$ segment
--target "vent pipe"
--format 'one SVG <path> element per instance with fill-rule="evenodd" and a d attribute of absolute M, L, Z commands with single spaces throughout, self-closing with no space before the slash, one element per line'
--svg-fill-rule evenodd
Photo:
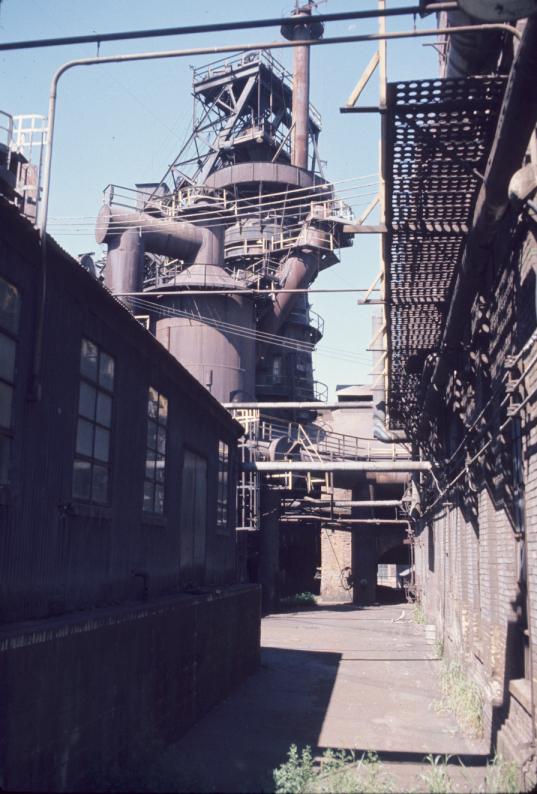
<path fill-rule="evenodd" d="M 308 166 L 309 101 L 310 71 L 310 45 L 294 46 L 293 51 L 292 131 L 291 160 L 292 165 L 307 170 Z M 323 24 L 311 17 L 313 4 L 309 2 L 304 5 L 295 9 L 292 15 L 304 18 L 304 24 L 298 25 L 282 25 L 281 32 L 285 39 L 295 41 L 321 39 L 324 28 Z"/>

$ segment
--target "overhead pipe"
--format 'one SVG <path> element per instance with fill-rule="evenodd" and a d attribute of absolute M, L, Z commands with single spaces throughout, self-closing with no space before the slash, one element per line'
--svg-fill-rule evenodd
<path fill-rule="evenodd" d="M 429 417 L 442 400 L 452 368 L 450 359 L 452 352 L 459 348 L 466 325 L 464 320 L 469 317 L 477 293 L 482 283 L 483 264 L 488 261 L 494 243 L 494 239 L 509 203 L 508 188 L 511 177 L 520 167 L 537 122 L 537 19 L 529 18 L 511 69 L 500 112 L 497 131 L 474 212 L 473 222 L 456 282 L 447 318 L 438 358 L 426 393 L 417 434 L 423 438 L 427 433 Z"/>
<path fill-rule="evenodd" d="M 370 408 L 371 403 L 368 401 L 360 402 L 354 401 L 329 403 L 325 403 L 316 401 L 296 401 L 292 402 L 225 402 L 222 406 L 230 410 L 249 409 L 257 409 L 261 410 L 268 409 L 301 409 L 324 410 L 355 409 Z"/>
<path fill-rule="evenodd" d="M 338 507 L 358 507 L 362 508 L 385 507 L 392 507 L 403 508 L 403 500 L 334 500 L 318 499 L 306 496 L 302 499 L 297 501 L 321 505 L 328 507 L 332 505 Z"/>
<path fill-rule="evenodd" d="M 432 467 L 430 462 L 425 461 L 297 461 L 255 461 L 242 463 L 242 470 L 247 472 L 256 471 L 264 473 L 309 472 L 394 472 L 431 471 Z"/>
<path fill-rule="evenodd" d="M 0 43 L 0 51 L 57 46 L 76 45 L 86 43 L 95 43 L 99 45 L 104 42 L 207 33 L 214 34 L 218 32 L 270 27 L 292 26 L 303 24 L 294 17 L 278 17 L 265 19 L 203 24 L 186 26 L 92 34 Z M 458 3 L 454 1 L 424 6 L 420 5 L 399 7 L 388 9 L 366 9 L 357 11 L 330 13 L 316 16 L 316 20 L 320 22 L 340 21 L 421 14 L 456 8 Z"/>
<path fill-rule="evenodd" d="M 356 527 L 356 525 L 404 525 L 409 526 L 410 523 L 408 519 L 352 519 L 328 520 L 324 517 L 312 515 L 295 515 L 289 514 L 283 516 L 279 519 L 281 523 L 294 523 L 300 521 L 310 521 L 321 523 L 329 528 L 346 529 L 351 526 Z"/>

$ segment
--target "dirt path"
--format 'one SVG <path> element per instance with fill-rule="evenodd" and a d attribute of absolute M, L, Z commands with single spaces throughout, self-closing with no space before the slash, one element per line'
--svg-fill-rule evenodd
<path fill-rule="evenodd" d="M 262 621 L 262 668 L 169 749 L 160 760 L 153 786 L 182 791 L 264 792 L 273 791 L 272 770 L 285 761 L 290 744 L 310 745 L 315 755 L 329 748 L 348 748 L 361 753 L 371 750 L 379 754 L 383 771 L 393 779 L 393 790 L 430 790 L 431 786 L 419 777 L 432 771 L 422 760 L 429 754 L 458 756 L 464 763 L 463 771 L 453 757 L 448 772 L 460 791 L 477 791 L 482 782 L 487 753 L 483 743 L 463 737 L 453 717 L 434 708 L 438 695 L 438 676 L 440 661 L 436 659 L 434 643 L 426 638 L 425 627 L 415 623 L 409 606 L 394 605 L 359 609 L 343 606 L 269 616 Z"/>

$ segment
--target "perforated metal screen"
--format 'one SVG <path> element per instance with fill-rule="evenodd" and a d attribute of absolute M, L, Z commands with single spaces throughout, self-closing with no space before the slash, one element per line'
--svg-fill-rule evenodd
<path fill-rule="evenodd" d="M 427 358 L 436 352 L 440 343 L 455 276 L 463 254 L 466 234 L 471 225 L 474 208 L 493 139 L 505 84 L 505 77 L 471 77 L 462 79 L 428 80 L 389 84 L 387 102 L 386 176 L 388 233 L 385 242 L 387 273 L 386 284 L 389 362 L 389 386 L 388 403 L 391 427 L 411 430 L 415 427 L 421 394 L 420 387 Z"/>

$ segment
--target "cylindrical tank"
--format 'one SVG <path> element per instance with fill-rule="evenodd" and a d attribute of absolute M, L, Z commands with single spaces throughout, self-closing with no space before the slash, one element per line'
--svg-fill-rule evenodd
<path fill-rule="evenodd" d="M 163 296 L 159 302 L 163 307 L 184 312 L 189 316 L 170 316 L 156 321 L 156 337 L 180 363 L 221 402 L 238 401 L 255 398 L 255 327 L 253 302 L 250 296 L 213 294 L 189 295 L 188 289 L 237 289 L 238 285 L 222 268 L 211 265 L 194 264 L 186 269 L 174 280 L 173 291 L 184 288 L 184 294 Z"/>

